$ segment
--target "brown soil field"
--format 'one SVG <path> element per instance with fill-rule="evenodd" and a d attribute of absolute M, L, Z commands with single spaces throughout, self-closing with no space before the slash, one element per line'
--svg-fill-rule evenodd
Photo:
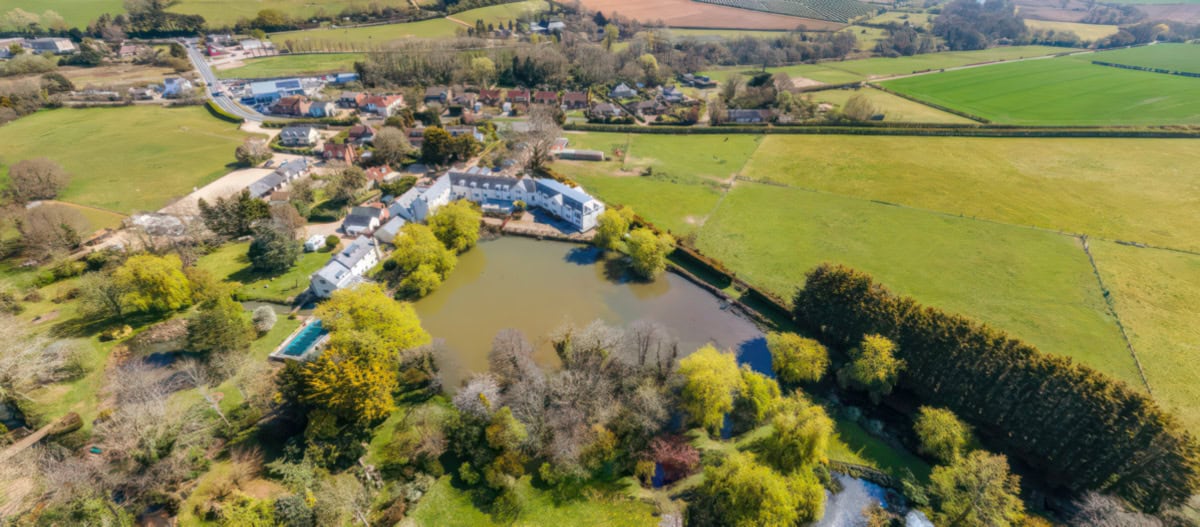
<path fill-rule="evenodd" d="M 668 27 L 691 28 L 785 30 L 793 30 L 800 26 L 813 31 L 834 31 L 842 29 L 846 25 L 828 21 L 780 15 L 702 3 L 689 0 L 582 0 L 582 5 L 589 10 L 599 10 L 607 15 L 612 13 L 650 23 L 661 22 Z"/>

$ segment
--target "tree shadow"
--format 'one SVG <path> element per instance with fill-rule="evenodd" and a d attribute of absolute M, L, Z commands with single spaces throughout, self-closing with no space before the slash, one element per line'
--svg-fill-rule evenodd
<path fill-rule="evenodd" d="M 604 251 L 598 248 L 589 246 L 579 246 L 568 251 L 564 257 L 564 262 L 581 266 L 586 266 L 593 265 L 600 261 L 604 256 Z"/>
<path fill-rule="evenodd" d="M 138 313 L 125 316 L 119 319 L 113 317 L 91 318 L 84 316 L 79 316 L 59 322 L 50 328 L 49 334 L 56 338 L 86 338 L 96 336 L 106 329 L 118 325 L 127 325 L 136 330 L 168 319 L 175 313 L 168 312 L 166 313 Z"/>

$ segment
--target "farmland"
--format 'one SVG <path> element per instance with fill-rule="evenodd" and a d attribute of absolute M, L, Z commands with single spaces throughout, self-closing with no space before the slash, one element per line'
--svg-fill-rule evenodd
<path fill-rule="evenodd" d="M 1015 46 L 975 51 L 950 52 L 894 58 L 874 58 L 844 61 L 836 61 L 769 68 L 769 72 L 783 72 L 794 77 L 803 77 L 830 84 L 853 82 L 874 78 L 909 74 L 917 72 L 957 67 L 982 63 L 1051 55 L 1066 52 L 1064 48 L 1041 46 Z M 715 79 L 720 80 L 748 69 L 744 68 L 727 68 L 705 72 Z"/>
<path fill-rule="evenodd" d="M 218 78 L 266 78 L 296 75 L 314 75 L 354 71 L 354 62 L 363 60 L 363 55 L 354 53 L 334 53 L 336 54 L 287 55 L 250 59 L 241 66 L 217 71 Z"/>
<path fill-rule="evenodd" d="M 243 18 L 253 19 L 259 11 L 266 9 L 276 9 L 295 17 L 308 17 L 320 11 L 335 15 L 348 7 L 365 5 L 357 0 L 260 0 L 249 2 L 230 0 L 181 0 L 170 7 L 171 11 L 188 14 L 197 14 L 203 16 L 210 26 L 216 27 L 232 25 Z M 382 6 L 408 6 L 407 0 L 377 0 L 373 2 Z"/>
<path fill-rule="evenodd" d="M 967 118 L 946 112 L 879 90 L 871 88 L 864 88 L 856 90 L 842 89 L 824 90 L 811 93 L 813 100 L 818 103 L 827 102 L 842 107 L 850 97 L 856 94 L 860 94 L 873 104 L 879 111 L 885 115 L 885 121 L 890 122 L 949 123 L 967 124 L 976 122 Z"/>
<path fill-rule="evenodd" d="M 19 8 L 41 15 L 48 10 L 54 11 L 62 16 L 68 26 L 82 28 L 102 14 L 107 13 L 117 14 L 124 11 L 122 0 L 0 0 L 0 14 Z"/>
<path fill-rule="evenodd" d="M 1101 274 L 1113 296 L 1116 310 L 1125 325 L 1157 400 L 1164 406 L 1181 416 L 1187 428 L 1194 431 L 1200 428 L 1200 375 L 1194 364 L 1194 355 L 1200 351 L 1200 308 L 1194 299 L 1200 298 L 1200 256 L 1153 249 L 1144 249 L 1107 242 L 1092 241 L 1091 248 Z"/>
<path fill-rule="evenodd" d="M 1200 257 L 1168 251 L 1130 248 L 1100 239 L 1122 239 L 1193 250 L 1200 248 L 1200 239 L 1184 226 L 1194 223 L 1196 175 L 1186 172 L 1200 157 L 1189 140 L 1081 139 L 992 139 L 778 135 L 763 137 L 738 174 L 787 186 L 737 181 L 732 188 L 693 180 L 634 176 L 614 162 L 596 164 L 559 162 L 555 166 L 610 203 L 627 204 L 654 223 L 693 240 L 699 249 L 731 266 L 738 276 L 787 298 L 813 264 L 829 261 L 860 267 L 894 289 L 931 304 L 993 324 L 1052 353 L 1068 355 L 1135 386 L 1144 387 L 1078 239 L 1058 231 L 1089 233 L 1096 262 L 1138 353 L 1156 398 L 1183 415 L 1190 430 L 1200 427 L 1200 412 L 1189 371 L 1181 366 L 1179 350 L 1196 348 L 1194 284 L 1200 284 Z M 573 144 L 610 151 L 613 146 L 629 144 L 629 163 L 639 164 L 639 145 L 649 136 L 605 134 L 571 134 Z M 699 160 L 725 138 L 691 137 L 714 142 L 678 151 L 676 158 Z M 662 171 L 680 170 L 683 165 L 664 164 Z"/>
<path fill-rule="evenodd" d="M 846 23 L 852 19 L 874 14 L 879 8 L 853 0 L 696 0 L 701 2 L 723 6 L 762 11 L 769 13 Z"/>
<path fill-rule="evenodd" d="M 1200 45 L 1192 44 L 1176 44 L 1164 43 L 1150 46 L 1146 46 L 1101 52 L 1081 57 L 1082 59 L 1108 62 L 1118 64 L 1195 73 L 1200 73 Z"/>
<path fill-rule="evenodd" d="M 1073 32 L 1085 41 L 1095 41 L 1114 34 L 1118 31 L 1117 26 L 1113 25 L 1076 23 L 1070 22 L 1063 22 L 1026 19 L 1025 22 L 1028 27 L 1033 30 L 1041 30 L 1066 31 Z"/>
<path fill-rule="evenodd" d="M 224 174 L 234 160 L 233 151 L 245 136 L 234 125 L 212 118 L 204 108 L 192 107 L 168 109 L 154 106 L 136 106 L 123 108 L 43 111 L 0 127 L 0 143 L 5 145 L 5 163 L 35 157 L 47 157 L 59 163 L 74 176 L 60 196 L 61 200 L 126 214 L 136 211 L 157 210 L 173 199 L 184 195 Z"/>
<path fill-rule="evenodd" d="M 1198 79 L 1093 65 L 1074 56 L 1053 59 L 1026 61 L 905 78 L 884 82 L 886 87 L 925 101 L 971 113 L 998 123 L 1036 125 L 1137 125 L 1200 124 L 1200 100 L 1194 96 L 1200 85 Z"/>
<path fill-rule="evenodd" d="M 269 36 L 276 44 L 290 48 L 297 47 L 301 49 L 349 49 L 368 50 L 388 47 L 390 43 L 411 38 L 442 38 L 454 36 L 476 20 L 498 24 L 526 20 L 547 8 L 547 4 L 542 0 L 527 0 L 520 2 L 492 6 L 460 12 L 452 16 L 455 20 L 464 21 L 460 24 L 444 17 L 416 22 L 370 26 L 355 28 L 329 28 L 273 33 Z"/>
<path fill-rule="evenodd" d="M 660 0 L 652 3 L 639 0 L 586 0 L 582 2 L 583 8 L 609 13 L 616 12 L 623 16 L 645 22 L 661 21 L 667 27 L 730 29 L 793 30 L 800 27 L 815 31 L 828 31 L 843 28 L 844 24 L 818 19 L 790 16 L 686 0 Z"/>

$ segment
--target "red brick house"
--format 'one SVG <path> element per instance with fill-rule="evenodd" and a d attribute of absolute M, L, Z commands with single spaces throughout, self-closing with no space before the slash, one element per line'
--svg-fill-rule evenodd
<path fill-rule="evenodd" d="M 358 124 L 350 128 L 348 132 L 348 140 L 356 144 L 363 144 L 372 142 L 376 134 L 376 130 L 368 125 Z"/>
<path fill-rule="evenodd" d="M 340 144 L 326 143 L 323 148 L 322 158 L 327 161 L 337 160 L 345 163 L 351 165 L 359 158 L 355 147 L 351 144 Z"/>
<path fill-rule="evenodd" d="M 287 96 L 281 98 L 269 108 L 272 114 L 294 116 L 308 116 L 312 103 L 305 96 Z"/>
<path fill-rule="evenodd" d="M 530 94 L 529 90 L 523 89 L 513 89 L 507 91 L 506 98 L 507 102 L 515 104 L 527 104 L 530 100 Z"/>
<path fill-rule="evenodd" d="M 477 99 L 485 105 L 492 106 L 497 106 L 502 102 L 501 89 L 481 89 Z"/>
<path fill-rule="evenodd" d="M 568 91 L 563 94 L 563 104 L 569 109 L 587 109 L 589 105 L 589 93 L 581 91 Z"/>
<path fill-rule="evenodd" d="M 549 91 L 540 91 L 540 90 L 533 93 L 533 101 L 535 104 L 548 105 L 558 105 L 558 96 L 557 92 Z"/>

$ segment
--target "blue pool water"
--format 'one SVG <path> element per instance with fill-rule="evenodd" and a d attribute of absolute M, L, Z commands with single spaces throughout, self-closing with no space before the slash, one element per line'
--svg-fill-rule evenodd
<path fill-rule="evenodd" d="M 308 351 L 319 338 L 326 333 L 319 319 L 303 327 L 300 332 L 290 341 L 286 345 L 282 352 L 283 355 L 294 357 L 301 356 Z"/>

